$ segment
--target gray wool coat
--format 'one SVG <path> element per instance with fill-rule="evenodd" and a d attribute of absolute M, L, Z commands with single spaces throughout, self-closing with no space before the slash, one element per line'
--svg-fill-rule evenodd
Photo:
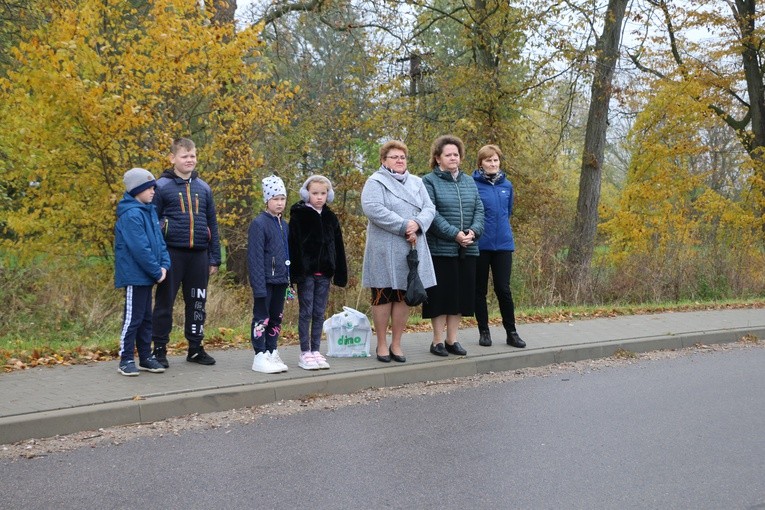
<path fill-rule="evenodd" d="M 435 215 L 435 208 L 429 197 L 420 177 L 409 174 L 403 183 L 398 181 L 383 167 L 369 177 L 364 186 L 361 196 L 362 209 L 368 219 L 366 243 L 362 271 L 362 286 L 369 288 L 389 288 L 405 290 L 407 286 L 408 265 L 406 259 L 410 246 L 405 237 L 406 224 L 412 219 L 420 225 L 416 245 L 419 261 L 418 272 L 425 289 L 437 285 L 431 257 L 425 235 Z"/>

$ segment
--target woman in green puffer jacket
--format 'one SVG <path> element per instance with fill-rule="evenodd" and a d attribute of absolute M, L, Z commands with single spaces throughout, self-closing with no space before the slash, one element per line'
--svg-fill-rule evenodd
<path fill-rule="evenodd" d="M 463 142 L 457 136 L 445 135 L 434 140 L 431 149 L 431 173 L 423 177 L 423 183 L 436 209 L 436 215 L 426 235 L 436 275 L 437 285 L 427 289 L 428 301 L 423 305 L 422 318 L 431 318 L 433 329 L 433 340 L 429 351 L 437 356 L 466 355 L 466 350 L 456 341 L 461 316 L 473 316 L 476 273 L 476 263 L 479 253 L 477 241 L 484 231 L 484 209 L 473 178 L 461 171 L 459 166 L 465 154 Z M 444 327 L 446 327 L 446 340 L 442 340 Z"/>

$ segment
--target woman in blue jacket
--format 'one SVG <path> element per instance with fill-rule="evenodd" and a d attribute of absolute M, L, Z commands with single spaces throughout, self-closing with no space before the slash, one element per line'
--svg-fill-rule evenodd
<path fill-rule="evenodd" d="M 495 293 L 497 297 L 503 324 L 507 334 L 507 344 L 521 349 L 527 345 L 520 337 L 516 330 L 514 306 L 510 285 L 513 252 L 515 248 L 513 234 L 509 219 L 512 214 L 514 194 L 512 185 L 500 168 L 502 153 L 497 145 L 485 145 L 478 152 L 478 169 L 472 173 L 484 208 L 484 232 L 479 241 L 479 255 L 476 268 L 475 311 L 479 332 L 479 345 L 489 347 L 492 343 L 488 323 L 487 293 L 489 273 L 491 269 Z"/>

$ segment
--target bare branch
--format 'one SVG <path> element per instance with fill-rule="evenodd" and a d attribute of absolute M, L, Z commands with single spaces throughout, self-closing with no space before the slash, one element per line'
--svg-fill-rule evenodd
<path fill-rule="evenodd" d="M 661 79 L 665 79 L 667 76 L 657 70 L 649 68 L 641 63 L 639 59 L 640 55 L 638 54 L 627 51 L 628 56 L 637 69 L 643 72 L 651 74 Z"/>
<path fill-rule="evenodd" d="M 310 0 L 305 2 L 296 2 L 274 5 L 274 9 L 268 9 L 264 14 L 262 18 L 257 21 L 266 25 L 270 24 L 284 16 L 293 12 L 319 12 L 324 5 L 325 0 Z"/>

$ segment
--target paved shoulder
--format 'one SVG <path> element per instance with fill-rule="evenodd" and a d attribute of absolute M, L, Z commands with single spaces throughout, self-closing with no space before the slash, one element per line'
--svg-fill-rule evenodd
<path fill-rule="evenodd" d="M 162 374 L 142 373 L 140 377 L 126 378 L 117 373 L 115 361 L 65 367 L 39 368 L 0 375 L 0 444 L 36 437 L 46 437 L 109 426 L 153 421 L 187 414 L 219 411 L 318 394 L 348 393 L 362 389 L 457 377 L 608 356 L 620 348 L 638 352 L 660 349 L 677 349 L 700 343 L 710 344 L 736 341 L 748 333 L 765 339 L 765 311 L 756 309 L 669 313 L 616 317 L 557 323 L 521 325 L 519 330 L 529 346 L 525 349 L 515 349 L 504 344 L 503 331 L 493 328 L 494 346 L 479 348 L 477 331 L 472 328 L 460 331 L 459 340 L 468 351 L 468 356 L 440 358 L 429 354 L 430 333 L 405 334 L 403 345 L 408 361 L 403 364 L 382 364 L 373 357 L 365 359 L 330 358 L 331 370 L 305 371 L 297 367 L 299 347 L 289 346 L 279 350 L 290 371 L 280 374 L 262 374 L 251 371 L 252 353 L 245 350 L 216 351 L 217 365 L 206 367 L 186 362 L 184 357 L 172 357 L 170 369 Z"/>

